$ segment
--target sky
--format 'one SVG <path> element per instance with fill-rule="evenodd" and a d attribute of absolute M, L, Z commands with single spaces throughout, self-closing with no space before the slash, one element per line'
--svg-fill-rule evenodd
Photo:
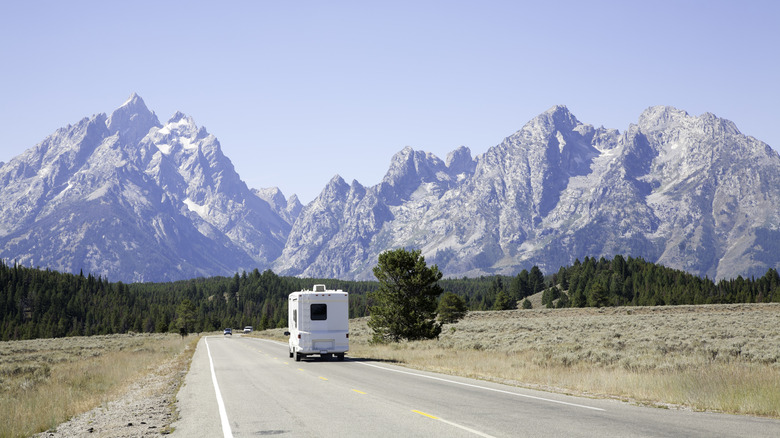
<path fill-rule="evenodd" d="M 780 148 L 780 2 L 751 0 L 731 1 L 519 1 L 247 1 L 209 2 L 191 1 L 2 1 L 0 12 L 0 161 L 7 162 L 62 127 L 98 113 L 111 113 L 136 91 L 164 124 L 177 110 L 187 114 L 217 138 L 243 180 L 252 188 L 279 187 L 287 197 L 295 193 L 304 204 L 313 200 L 336 174 L 369 187 L 380 182 L 395 154 L 407 146 L 445 158 L 449 152 L 465 144 L 476 157 L 554 105 L 563 104 L 583 123 L 624 130 L 650 105 L 671 105 L 696 116 L 708 112 L 734 122 L 743 133 Z"/>

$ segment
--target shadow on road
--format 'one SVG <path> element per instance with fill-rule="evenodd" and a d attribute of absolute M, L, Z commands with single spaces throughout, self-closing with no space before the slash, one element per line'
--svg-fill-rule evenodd
<path fill-rule="evenodd" d="M 344 359 L 347 360 L 357 362 L 370 362 L 391 363 L 399 363 L 401 362 L 397 360 L 387 359 L 368 358 L 354 357 L 348 357 Z"/>
<path fill-rule="evenodd" d="M 362 357 L 352 357 L 346 356 L 344 359 L 345 362 L 368 362 L 385 363 L 389 363 L 394 364 L 401 362 L 397 360 L 385 359 L 370 358 Z M 325 358 L 317 356 L 307 356 L 301 359 L 302 362 L 309 362 L 313 363 L 320 362 L 338 362 L 338 360 L 334 358 Z"/>

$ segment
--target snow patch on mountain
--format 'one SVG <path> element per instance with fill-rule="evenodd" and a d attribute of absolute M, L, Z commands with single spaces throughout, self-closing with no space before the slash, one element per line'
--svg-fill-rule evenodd
<path fill-rule="evenodd" d="M 391 248 L 418 248 L 448 276 L 511 275 L 536 264 L 549 273 L 586 256 L 632 255 L 713 278 L 761 275 L 770 267 L 780 269 L 780 156 L 766 144 L 740 133 L 733 123 L 708 113 L 696 117 L 672 107 L 650 107 L 625 132 L 582 123 L 561 104 L 552 107 L 476 158 L 462 145 L 442 159 L 407 146 L 393 156 L 380 183 L 370 188 L 335 175 L 316 199 L 304 206 L 294 194 L 288 198 L 277 188 L 248 189 L 221 148 L 219 141 L 188 116 L 178 111 L 163 126 L 136 93 L 110 115 L 98 114 L 57 130 L 37 145 L 0 166 L 0 257 L 74 273 L 81 270 L 123 281 L 157 281 L 232 274 L 242 270 L 271 269 L 280 274 L 325 278 L 370 279 L 379 253 Z"/>
<path fill-rule="evenodd" d="M 188 198 L 183 201 L 187 208 L 191 211 L 196 213 L 204 219 L 208 219 L 208 214 L 209 210 L 208 206 L 204 205 L 200 205 Z"/>

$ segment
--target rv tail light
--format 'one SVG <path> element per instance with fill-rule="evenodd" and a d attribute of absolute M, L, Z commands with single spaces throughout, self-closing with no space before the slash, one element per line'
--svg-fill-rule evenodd
<path fill-rule="evenodd" d="M 297 337 L 299 338 L 297 339 L 301 339 L 301 334 L 299 333 Z"/>
<path fill-rule="evenodd" d="M 349 334 L 347 332 L 346 337 L 347 338 L 349 338 Z"/>

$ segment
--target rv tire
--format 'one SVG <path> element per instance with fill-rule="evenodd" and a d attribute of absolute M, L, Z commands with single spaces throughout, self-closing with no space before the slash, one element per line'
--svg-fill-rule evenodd
<path fill-rule="evenodd" d="M 290 358 L 293 358 L 293 354 L 292 350 L 290 350 L 289 355 Z"/>
<path fill-rule="evenodd" d="M 337 357 L 338 361 L 343 361 L 344 359 L 344 355 L 342 352 L 341 354 L 337 354 Z"/>

